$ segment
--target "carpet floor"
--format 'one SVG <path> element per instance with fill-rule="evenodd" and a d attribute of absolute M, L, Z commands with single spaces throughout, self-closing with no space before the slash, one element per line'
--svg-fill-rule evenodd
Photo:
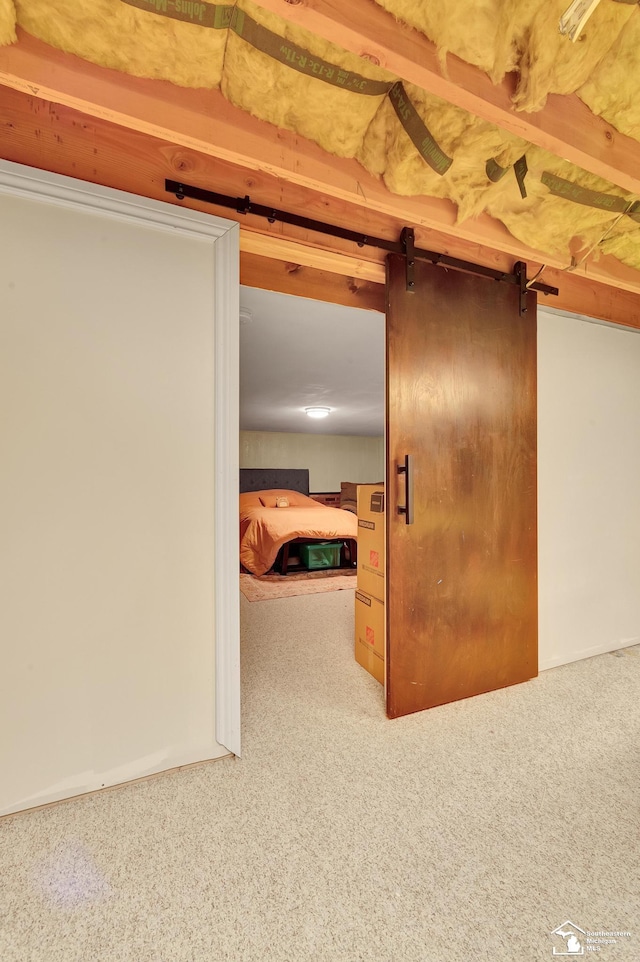
<path fill-rule="evenodd" d="M 637 848 L 640 826 L 640 653 L 637 647 L 550 670 L 531 682 L 390 722 L 385 718 L 382 688 L 353 659 L 353 593 L 340 591 L 254 604 L 242 600 L 243 758 L 222 760 L 0 822 L 0 959 L 5 962 L 367 962 L 538 962 L 568 948 L 568 931 L 584 944 L 590 931 L 630 932 L 600 946 L 602 962 L 636 962 L 640 957 L 640 891 Z"/>

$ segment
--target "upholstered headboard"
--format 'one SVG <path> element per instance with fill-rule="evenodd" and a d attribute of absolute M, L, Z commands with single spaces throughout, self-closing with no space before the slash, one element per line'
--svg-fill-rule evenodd
<path fill-rule="evenodd" d="M 309 495 L 309 469 L 262 469 L 240 468 L 240 494 L 259 490 L 280 489 L 292 490 Z"/>

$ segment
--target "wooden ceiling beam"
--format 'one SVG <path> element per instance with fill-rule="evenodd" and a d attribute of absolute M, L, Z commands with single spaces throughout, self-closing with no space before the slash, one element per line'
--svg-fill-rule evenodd
<path fill-rule="evenodd" d="M 386 308 L 385 284 L 359 280 L 349 276 L 338 275 L 329 271 L 301 265 L 295 262 L 289 262 L 247 253 L 241 253 L 240 272 L 240 280 L 243 285 L 321 301 L 341 304 L 345 306 L 371 310 L 384 313 Z"/>
<path fill-rule="evenodd" d="M 507 75 L 501 83 L 494 85 L 485 72 L 451 54 L 447 56 L 445 76 L 435 45 L 419 32 L 399 22 L 386 10 L 369 0 L 254 0 L 263 8 L 358 56 L 373 62 L 428 92 L 524 139 L 626 190 L 640 195 L 640 144 L 595 115 L 576 95 L 564 96 L 550 95 L 543 110 L 532 114 L 514 110 L 512 99 L 516 85 L 516 75 Z"/>
<path fill-rule="evenodd" d="M 384 251 L 277 223 L 270 226 L 263 220 L 192 200 L 179 201 L 164 191 L 164 179 L 184 179 L 199 186 L 237 197 L 251 191 L 265 204 L 367 231 L 371 235 L 397 240 L 404 221 L 381 213 L 369 212 L 263 172 L 250 171 L 202 153 L 7 88 L 0 99 L 0 154 L 4 159 L 164 201 L 235 219 L 241 224 L 241 279 L 244 284 L 355 306 L 384 310 Z M 559 297 L 539 298 L 542 306 L 556 307 L 640 329 L 640 295 L 583 277 L 547 268 L 543 280 L 561 289 Z M 513 260 L 506 254 L 433 232 L 418 232 L 423 246 L 428 237 L 436 250 L 510 272 Z M 530 275 L 541 265 L 535 261 L 530 264 Z"/>
<path fill-rule="evenodd" d="M 490 266 L 503 262 L 505 254 L 513 260 L 542 263 L 541 256 L 548 267 L 565 269 L 567 260 L 556 255 L 544 255 L 513 237 L 502 224 L 485 214 L 458 224 L 456 206 L 448 200 L 424 197 L 404 197 L 390 193 L 380 180 L 369 174 L 357 161 L 334 157 L 306 139 L 257 119 L 231 105 L 219 91 L 181 88 L 168 82 L 136 78 L 92 64 L 50 47 L 20 31 L 19 42 L 0 49 L 0 84 L 37 97 L 210 156 L 250 172 L 277 178 L 282 183 L 312 191 L 316 196 L 315 210 L 306 210 L 306 215 L 328 221 L 327 210 L 333 209 L 333 223 L 353 228 L 353 208 L 361 209 L 357 217 L 358 230 L 375 237 L 371 224 L 377 214 L 387 215 L 399 223 L 416 227 L 418 246 Z M 640 292 L 640 273 L 611 258 L 587 259 L 575 273 L 628 291 Z M 340 220 L 340 206 L 349 206 L 348 219 Z M 199 185 L 220 191 L 216 183 Z M 267 202 L 257 195 L 252 198 L 259 203 Z"/>
<path fill-rule="evenodd" d="M 378 251 L 378 258 L 371 260 L 340 252 L 306 244 L 278 234 L 241 228 L 240 235 L 240 252 L 257 255 L 343 275 L 350 274 L 355 278 L 380 284 L 385 284 L 385 268 L 382 251 Z"/>

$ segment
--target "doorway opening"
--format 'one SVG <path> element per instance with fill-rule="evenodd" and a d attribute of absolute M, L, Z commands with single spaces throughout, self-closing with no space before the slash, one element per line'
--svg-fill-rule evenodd
<path fill-rule="evenodd" d="M 305 628 L 321 644 L 323 635 L 341 633 L 354 660 L 354 596 L 357 578 L 348 541 L 357 537 L 356 486 L 383 480 L 385 471 L 384 413 L 385 346 L 385 317 L 384 313 L 244 286 L 240 290 L 240 374 L 239 461 L 241 475 L 248 469 L 288 473 L 306 469 L 308 489 L 300 488 L 321 510 L 312 513 L 332 519 L 341 514 L 346 526 L 337 537 L 320 538 L 302 536 L 283 550 L 290 555 L 285 575 L 281 569 L 283 549 L 252 569 L 252 561 L 242 551 L 240 581 L 242 611 L 252 615 L 241 620 L 241 637 L 249 622 L 253 631 L 258 623 L 278 637 L 278 630 L 272 626 L 275 605 L 280 604 L 283 631 L 293 631 L 283 599 L 291 599 L 290 609 L 301 610 L 303 597 L 314 599 L 307 612 L 313 623 Z M 325 418 L 310 417 L 306 408 L 328 408 Z M 294 655 L 305 658 L 309 647 L 302 644 Z M 282 489 L 285 502 L 295 500 Z M 274 561 L 265 572 L 263 564 Z M 286 506 L 278 517 L 285 518 Z"/>

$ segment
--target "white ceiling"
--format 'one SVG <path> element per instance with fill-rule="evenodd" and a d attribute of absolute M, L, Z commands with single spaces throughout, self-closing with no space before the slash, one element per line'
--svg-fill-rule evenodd
<path fill-rule="evenodd" d="M 245 287 L 240 288 L 240 430 L 249 430 L 348 435 L 382 436 L 384 432 L 384 314 Z M 305 415 L 304 408 L 316 404 L 332 408 L 328 418 L 316 421 Z"/>
<path fill-rule="evenodd" d="M 244 287 L 240 288 L 240 430 L 350 435 L 379 436 L 384 435 L 384 314 Z M 332 407 L 331 414 L 324 420 L 312 420 L 304 414 L 304 408 L 314 404 Z M 544 305 L 544 313 L 566 315 L 566 312 Z M 243 318 L 250 311 L 251 320 Z"/>

